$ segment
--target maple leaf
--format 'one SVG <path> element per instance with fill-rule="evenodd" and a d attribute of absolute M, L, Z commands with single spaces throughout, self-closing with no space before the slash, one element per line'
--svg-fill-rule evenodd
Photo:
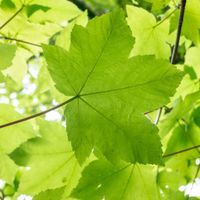
<path fill-rule="evenodd" d="M 154 110 L 164 105 L 169 102 L 169 97 L 173 95 L 182 77 L 182 73 L 180 72 L 167 61 L 163 60 L 157 60 L 152 56 L 140 56 L 128 58 L 134 41 L 122 11 L 116 11 L 91 20 L 85 28 L 77 25 L 76 24 L 72 32 L 71 46 L 69 52 L 59 47 L 43 45 L 44 55 L 47 61 L 49 70 L 52 77 L 56 84 L 57 89 L 67 96 L 73 96 L 73 100 L 67 105 L 65 112 L 67 123 L 67 130 L 69 139 L 79 161 L 83 162 L 87 156 L 89 156 L 93 149 L 97 148 L 110 160 L 114 162 L 121 159 L 133 163 L 137 162 L 142 163 L 161 163 L 161 157 L 162 153 L 160 139 L 157 134 L 158 130 L 144 115 L 145 112 Z"/>

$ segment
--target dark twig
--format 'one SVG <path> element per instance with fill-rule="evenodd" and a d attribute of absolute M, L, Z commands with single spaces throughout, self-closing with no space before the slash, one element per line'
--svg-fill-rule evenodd
<path fill-rule="evenodd" d="M 24 9 L 25 5 L 23 4 L 20 9 L 9 18 L 5 23 L 0 26 L 0 31 L 2 29 L 11 21 Z"/>
<path fill-rule="evenodd" d="M 156 125 L 160 122 L 159 121 L 162 114 L 162 109 L 164 108 L 160 108 L 158 112 L 158 114 L 155 120 L 154 124 Z"/>
<path fill-rule="evenodd" d="M 184 17 L 186 2 L 186 0 L 182 0 L 181 2 L 180 9 L 180 14 L 179 18 L 178 27 L 177 31 L 176 40 L 172 53 L 171 60 L 171 64 L 175 64 L 175 62 L 176 58 L 179 45 L 180 39 L 182 28 Z"/>
<path fill-rule="evenodd" d="M 43 115 L 49 112 L 57 109 L 69 103 L 77 98 L 78 98 L 78 96 L 74 96 L 74 97 L 56 106 L 42 112 L 34 114 L 30 116 L 14 121 L 1 125 L 0 124 L 0 128 L 4 128 L 10 126 L 24 122 L 32 119 Z"/>
<path fill-rule="evenodd" d="M 200 145 L 198 145 L 185 149 L 175 152 L 168 154 L 163 155 L 163 158 L 165 158 L 180 154 L 185 152 L 199 148 L 200 148 Z"/>
<path fill-rule="evenodd" d="M 3 39 L 12 41 L 16 41 L 17 42 L 26 44 L 34 46 L 42 48 L 41 47 L 41 45 L 26 41 L 20 39 L 12 38 L 5 36 L 0 36 L 0 39 Z"/>
<path fill-rule="evenodd" d="M 181 2 L 180 9 L 180 13 L 178 27 L 176 38 L 175 45 L 174 45 L 171 57 L 171 64 L 175 64 L 175 62 L 176 58 L 179 45 L 180 39 L 182 28 L 184 17 L 185 10 L 186 0 L 182 0 Z M 161 116 L 160 114 L 160 110 L 157 117 L 157 125 L 159 121 Z M 160 109 L 161 111 L 161 108 Z"/>
<path fill-rule="evenodd" d="M 165 21 L 170 17 L 172 16 L 170 15 L 172 15 L 176 12 L 179 7 L 178 5 L 177 5 L 174 10 L 165 17 L 154 26 L 153 28 L 155 28 L 161 24 Z"/>

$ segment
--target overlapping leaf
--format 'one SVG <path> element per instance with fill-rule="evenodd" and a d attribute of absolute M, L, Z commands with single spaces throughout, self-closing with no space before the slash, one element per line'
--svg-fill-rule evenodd
<path fill-rule="evenodd" d="M 199 78 L 200 76 L 200 64 L 199 60 L 200 54 L 200 47 L 192 47 L 188 49 L 185 56 L 185 64 L 191 67 L 193 67 L 193 68 L 195 72 L 197 77 Z"/>
<path fill-rule="evenodd" d="M 167 5 L 170 1 L 171 0 L 144 0 L 151 3 L 152 5 L 152 10 L 158 12 L 159 11 Z"/>
<path fill-rule="evenodd" d="M 22 177 L 20 182 L 19 189 L 19 194 L 27 194 L 32 195 L 48 189 L 53 189 L 61 187 L 66 185 L 68 193 L 75 186 L 77 181 L 80 176 L 80 168 L 69 143 L 67 140 L 67 135 L 63 127 L 55 123 L 49 123 L 41 120 L 40 125 L 40 131 L 41 136 L 30 140 L 24 144 L 10 155 L 19 165 L 25 166 L 29 166 L 31 169 L 25 172 Z"/>
<path fill-rule="evenodd" d="M 16 46 L 14 45 L 12 45 L 0 43 L 0 68 L 1 70 L 6 68 L 10 66 L 12 63 L 12 59 L 14 58 L 16 50 Z"/>
<path fill-rule="evenodd" d="M 184 17 L 184 21 L 182 31 L 182 35 L 186 36 L 188 39 L 192 40 L 195 44 L 199 44 L 200 40 L 199 36 L 200 22 L 200 15 L 199 11 L 200 7 L 200 2 L 197 0 L 190 0 L 190 1 L 186 3 L 186 8 Z M 178 13 L 176 13 L 176 15 L 172 18 L 171 23 L 171 29 L 175 30 L 178 22 Z"/>
<path fill-rule="evenodd" d="M 45 200 L 43 199 L 48 200 L 62 200 L 63 198 L 64 191 L 65 187 L 61 187 L 61 188 L 50 190 L 44 191 L 46 192 L 41 192 L 41 193 L 35 196 L 34 196 L 33 200 Z"/>
<path fill-rule="evenodd" d="M 181 99 L 177 100 L 177 104 L 173 111 L 169 113 L 161 123 L 160 126 L 160 133 L 162 137 L 166 136 L 176 125 L 180 119 L 184 119 L 185 115 L 188 115 L 190 111 L 194 108 L 196 103 L 199 102 L 200 97 L 200 93 L 199 91 L 191 94 L 190 94 L 183 100 L 180 98 Z"/>
<path fill-rule="evenodd" d="M 30 138 L 35 137 L 35 134 L 32 127 L 29 123 L 23 123 L 25 124 L 16 125 L 12 127 L 8 127 L 4 129 L 0 129 L 0 178 L 5 180 L 9 183 L 12 183 L 14 177 L 17 170 L 17 165 L 16 167 L 15 163 L 6 155 L 10 153 L 19 146 Z M 13 107 L 6 105 L 1 104 L 0 107 L 0 123 L 2 124 L 14 120 L 21 118 L 21 116 L 15 111 L 14 111 Z"/>
<path fill-rule="evenodd" d="M 133 6 L 127 6 L 127 12 L 128 16 L 127 20 L 130 27 L 133 35 L 136 39 L 134 47 L 131 53 L 131 55 L 156 55 L 157 58 L 169 58 L 170 54 L 170 48 L 166 41 L 169 33 L 169 22 L 166 20 L 161 23 L 157 22 L 155 17 L 150 13 L 142 8 L 140 8 Z"/>
<path fill-rule="evenodd" d="M 1 39 L 5 38 L 11 38 L 10 42 L 16 39 L 17 41 L 17 45 L 22 48 L 17 48 L 16 56 L 12 65 L 9 70 L 4 73 L 9 76 L 18 83 L 21 83 L 27 71 L 27 67 L 26 62 L 30 57 L 34 55 L 38 55 L 41 50 L 37 45 L 40 45 L 40 43 L 47 43 L 52 36 L 56 33 L 62 30 L 62 24 L 66 26 L 68 20 L 72 20 L 78 16 L 82 13 L 73 3 L 63 0 L 58 1 L 60 2 L 41 0 L 29 0 L 23 1 L 18 0 L 14 1 L 8 1 L 10 2 L 3 1 L 0 5 L 0 27 L 6 23 L 6 26 L 1 27 Z M 3 77 L 1 74 L 0 81 L 3 82 Z M 9 59 L 9 55 L 3 57 Z M 10 20 L 9 23 L 6 22 Z M 5 49 L 4 53 L 7 51 Z M 4 55 L 1 53 L 2 57 Z M 11 17 L 13 17 L 11 21 Z"/>
<path fill-rule="evenodd" d="M 162 60 L 157 60 L 151 56 L 141 56 L 128 59 L 133 42 L 130 31 L 126 23 L 123 15 L 121 11 L 116 11 L 90 21 L 86 28 L 79 26 L 75 26 L 72 33 L 72 38 L 70 51 L 68 52 L 61 48 L 50 46 L 44 46 L 44 54 L 47 61 L 49 70 L 57 88 L 67 96 L 74 96 L 74 100 L 68 105 L 65 112 L 67 121 L 67 127 L 69 138 L 76 153 L 77 158 L 82 162 L 91 152 L 94 147 L 100 149 L 107 158 L 113 161 L 121 159 L 132 162 L 149 163 L 161 163 L 161 147 L 156 128 L 148 121 L 144 115 L 145 112 L 153 110 L 165 104 L 169 101 L 169 97 L 173 94 L 182 76 L 179 72 L 166 61 Z"/>
<path fill-rule="evenodd" d="M 84 200 L 91 199 L 95 200 L 99 200 L 104 198 L 108 200 L 130 200 L 134 199 L 141 200 L 147 199 L 151 200 L 155 200 L 159 199 L 159 195 L 157 191 L 156 178 L 155 180 L 156 168 L 148 166 L 137 165 L 139 164 L 134 165 L 126 164 L 119 166 L 114 166 L 107 162 L 99 160 L 93 162 L 87 167 L 85 169 L 78 185 L 76 189 L 73 191 L 72 196 L 73 197 Z"/>

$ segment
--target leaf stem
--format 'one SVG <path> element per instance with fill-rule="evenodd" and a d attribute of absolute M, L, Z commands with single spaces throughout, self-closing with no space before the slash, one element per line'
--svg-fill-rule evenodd
<path fill-rule="evenodd" d="M 0 30 L 1 30 L 11 21 L 24 9 L 25 5 L 23 4 L 20 9 L 9 18 L 5 23 L 0 26 Z"/>
<path fill-rule="evenodd" d="M 179 45 L 180 39 L 182 28 L 184 17 L 186 2 L 186 0 L 182 0 L 181 2 L 180 9 L 180 14 L 179 19 L 177 32 L 175 45 L 174 46 L 171 58 L 171 64 L 175 64 L 175 62 L 176 58 Z"/>
<path fill-rule="evenodd" d="M 5 36 L 0 36 L 0 39 L 2 39 L 14 41 L 26 44 L 38 47 L 42 48 L 41 47 L 41 45 L 26 41 L 20 39 L 12 38 Z"/>
<path fill-rule="evenodd" d="M 179 9 L 179 5 L 177 5 L 174 10 L 165 17 L 155 25 L 152 27 L 155 28 L 161 24 L 165 21 L 178 10 L 176 9 Z"/>
<path fill-rule="evenodd" d="M 57 109 L 71 102 L 77 98 L 79 97 L 77 96 L 75 96 L 62 103 L 56 106 L 46 110 L 39 113 L 37 113 L 27 117 L 14 121 L 4 124 L 0 125 L 0 129 L 3 128 L 17 124 L 27 121 L 40 116 L 45 114 L 49 112 Z"/>
<path fill-rule="evenodd" d="M 157 116 L 154 123 L 156 126 L 159 122 L 160 118 L 162 114 L 162 109 L 164 108 L 160 108 L 158 112 Z"/>
<path fill-rule="evenodd" d="M 200 145 L 198 145 L 185 149 L 175 152 L 168 154 L 163 155 L 163 158 L 169 157 L 180 154 L 185 152 L 199 148 L 200 148 Z"/>

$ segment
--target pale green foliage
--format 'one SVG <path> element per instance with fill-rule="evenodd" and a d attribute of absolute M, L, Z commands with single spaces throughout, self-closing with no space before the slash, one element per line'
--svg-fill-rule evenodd
<path fill-rule="evenodd" d="M 35 134 L 32 127 L 29 122 L 28 123 L 20 124 L 15 127 L 9 127 L 5 129 L 1 130 L 0 135 L 0 177 L 6 180 L 7 182 L 12 183 L 12 182 L 17 171 L 17 167 L 15 163 L 6 155 L 10 153 L 21 144 L 33 137 L 35 137 Z M 19 119 L 20 115 L 15 111 L 13 107 L 6 105 L 1 104 L 0 107 L 0 122 L 1 124 L 17 119 Z"/>
<path fill-rule="evenodd" d="M 0 184 L 3 180 L 7 182 L 4 187 L 0 189 L 0 198 L 5 195 L 7 199 L 17 200 L 19 196 L 24 194 L 32 196 L 34 200 L 75 200 L 79 199 L 88 200 L 138 200 L 197 200 L 198 198 L 186 197 L 179 187 L 190 183 L 193 188 L 188 192 L 193 193 L 195 178 L 199 177 L 199 148 L 193 147 L 200 144 L 200 92 L 199 31 L 200 27 L 199 0 L 193 0 L 187 1 L 182 33 L 176 59 L 177 65 L 172 66 L 169 61 L 172 48 L 175 42 L 180 8 L 177 8 L 178 0 L 140 0 L 136 1 L 128 0 L 115 0 L 105 1 L 88 0 L 87 6 L 83 1 L 79 1 L 79 7 L 84 10 L 84 6 L 88 7 L 87 11 L 82 11 L 70 1 L 64 0 L 0 0 L 0 125 L 11 122 L 8 126 L 0 129 Z M 62 106 L 55 110 L 44 115 L 42 119 L 26 121 L 22 118 L 51 108 L 55 109 L 58 104 Z M 91 19 L 92 15 L 113 11 L 101 16 Z M 20 123 L 12 122 L 21 119 Z M 56 120 L 58 123 L 45 120 Z"/>
<path fill-rule="evenodd" d="M 186 8 L 184 21 L 182 33 L 184 35 L 189 39 L 193 41 L 196 44 L 198 44 L 200 40 L 199 39 L 200 19 L 200 11 L 199 13 L 200 5 L 200 1 L 196 0 L 190 0 L 189 3 L 186 4 Z M 176 26 L 178 22 L 178 13 L 176 13 L 176 15 L 172 18 L 171 23 L 171 27 L 172 29 L 176 29 Z"/>
<path fill-rule="evenodd" d="M 8 183 L 12 183 L 17 172 L 18 168 L 16 164 L 15 164 L 13 160 L 12 160 L 5 154 L 0 152 L 0 175 L 1 179 L 2 179 L 8 182 Z"/>
<path fill-rule="evenodd" d="M 75 17 L 76 17 L 81 14 L 81 11 L 73 4 L 70 1 L 62 0 L 57 1 L 53 0 L 27 0 L 27 2 L 30 2 L 29 5 L 37 5 L 44 6 L 50 8 L 46 11 L 42 11 L 41 9 L 31 15 L 30 20 L 34 22 L 38 22 L 42 23 L 47 22 L 55 22 L 60 24 Z"/>
<path fill-rule="evenodd" d="M 178 172 L 176 171 L 164 170 L 160 172 L 157 178 L 157 181 L 160 187 L 165 194 L 165 197 L 162 199 L 167 199 L 165 200 L 172 199 L 181 200 L 185 200 L 184 194 L 180 191 L 177 191 L 177 190 L 180 186 L 181 185 L 185 185 L 187 183 L 185 178 Z M 167 188 L 166 186 L 167 184 Z"/>
<path fill-rule="evenodd" d="M 175 128 L 176 123 L 178 123 L 180 119 L 184 118 L 188 113 L 189 112 L 193 109 L 195 104 L 200 101 L 200 93 L 199 91 L 191 94 L 190 94 L 183 100 L 180 98 L 177 102 L 176 106 L 171 113 L 170 112 L 162 122 L 160 125 L 161 126 L 160 129 L 161 129 L 160 133 L 163 137 L 164 136 L 171 131 L 174 126 Z"/>
<path fill-rule="evenodd" d="M 26 41 L 31 42 L 36 44 L 47 43 L 50 37 L 62 29 L 60 25 L 65 24 L 70 20 L 80 15 L 81 11 L 74 5 L 72 3 L 65 0 L 59 0 L 58 2 L 53 0 L 28 0 L 24 1 L 25 5 L 21 12 L 9 23 L 1 30 L 1 35 L 8 37 Z M 24 49 L 17 48 L 16 56 L 13 62 L 13 64 L 8 71 L 5 72 L 5 74 L 13 78 L 17 82 L 21 82 L 23 79 L 27 71 L 27 67 L 26 62 L 33 54 L 37 55 L 40 50 L 38 47 L 28 45 L 20 42 L 18 46 Z M 10 8 L 10 6 L 6 10 L 1 4 L 0 9 L 0 24 L 2 24 L 6 21 L 16 12 L 22 7 L 22 1 L 17 0 L 13 2 L 15 6 Z M 28 8 L 33 10 L 31 16 L 27 16 L 27 10 Z M 40 10 L 41 6 L 48 8 L 47 10 Z M 4 57 L 9 59 L 9 55 Z M 3 56 L 2 52 L 0 56 Z"/>
<path fill-rule="evenodd" d="M 193 47 L 189 48 L 186 54 L 185 59 L 185 64 L 190 65 L 188 66 L 193 66 L 194 71 L 195 71 L 198 78 L 200 77 L 200 64 L 199 60 L 200 56 L 200 47 Z"/>
<path fill-rule="evenodd" d="M 167 6 L 167 4 L 171 1 L 169 0 L 144 0 L 151 3 L 152 5 L 152 9 L 153 11 L 157 11 L 158 12 L 159 11 L 166 6 Z"/>
<path fill-rule="evenodd" d="M 48 190 L 44 192 L 39 193 L 41 194 L 35 196 L 33 200 L 45 200 L 43 199 L 48 200 L 62 200 L 63 198 L 64 191 L 64 187 L 63 187 L 56 189 L 52 190 Z"/>
<path fill-rule="evenodd" d="M 11 156 L 19 165 L 29 166 L 30 170 L 26 171 L 21 178 L 18 192 L 23 194 L 27 194 L 31 195 L 36 194 L 47 189 L 52 189 L 66 185 L 68 193 L 75 186 L 77 181 L 80 176 L 80 172 L 81 168 L 75 158 L 74 154 L 68 141 L 67 140 L 67 135 L 63 127 L 57 124 L 53 123 L 49 124 L 46 122 L 41 121 L 39 124 L 40 125 L 39 130 L 40 137 L 35 138 L 30 140 L 15 151 L 13 153 Z"/>
<path fill-rule="evenodd" d="M 73 29 L 75 24 L 79 25 L 86 26 L 86 25 L 88 21 L 87 12 L 84 13 L 78 17 L 69 25 L 62 31 L 60 33 L 56 39 L 56 45 L 61 47 L 65 49 L 65 50 L 69 50 L 70 46 L 71 38 L 71 33 Z"/>
<path fill-rule="evenodd" d="M 130 27 L 133 35 L 136 39 L 133 50 L 132 49 L 131 55 L 135 56 L 138 55 L 156 55 L 157 58 L 168 58 L 170 54 L 170 48 L 168 44 L 166 43 L 168 34 L 169 32 L 169 22 L 167 21 L 162 22 L 164 23 L 158 24 L 158 23 L 153 15 L 145 10 L 144 9 L 133 6 L 127 6 L 127 12 L 128 16 L 127 20 Z"/>
<path fill-rule="evenodd" d="M 0 68 L 1 70 L 6 68 L 10 66 L 12 64 L 12 60 L 15 55 L 16 50 L 16 46 L 14 45 L 4 44 L 0 43 Z"/>

